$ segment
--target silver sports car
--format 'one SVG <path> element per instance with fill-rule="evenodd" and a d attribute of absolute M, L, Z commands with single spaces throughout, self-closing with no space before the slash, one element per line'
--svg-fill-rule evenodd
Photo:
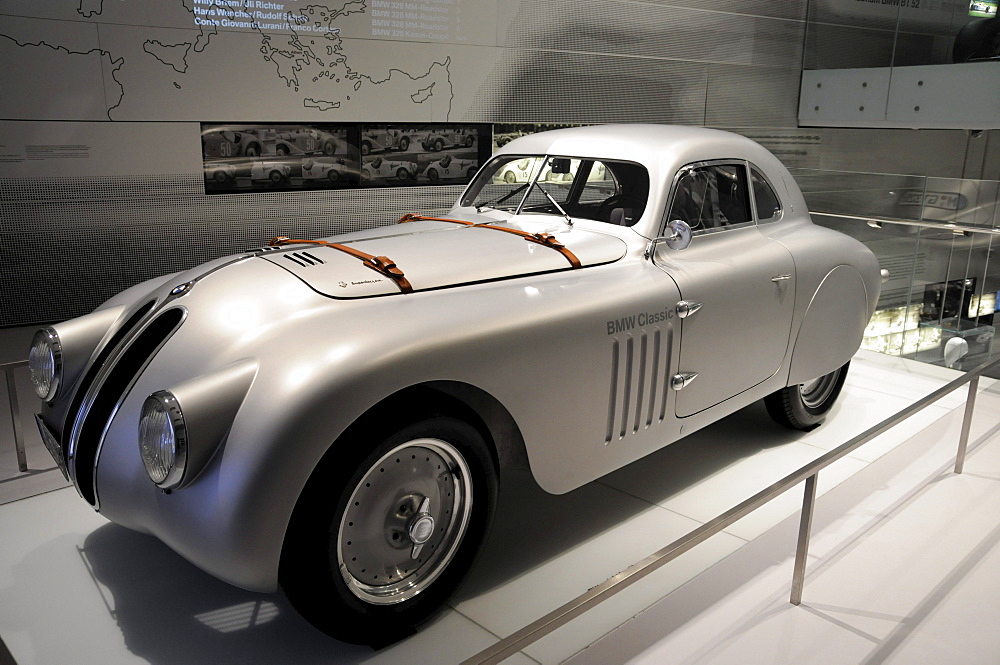
<path fill-rule="evenodd" d="M 235 585 L 265 592 L 280 587 L 314 625 L 343 641 L 383 642 L 404 636 L 441 606 L 469 568 L 489 528 L 504 470 L 524 459 L 542 489 L 565 494 L 760 399 L 781 425 L 805 429 L 819 425 L 836 399 L 881 289 L 875 256 L 858 241 L 812 224 L 802 197 L 788 171 L 763 147 L 738 135 L 702 128 L 624 125 L 559 130 L 517 138 L 500 149 L 477 174 L 450 212 L 439 217 L 407 215 L 397 224 L 320 240 L 275 238 L 270 245 L 137 285 L 85 316 L 39 330 L 30 349 L 30 371 L 42 405 L 36 421 L 47 446 L 83 498 L 113 522 L 156 536 L 200 568 Z M 509 182 L 502 176 L 512 162 L 525 161 L 526 182 Z"/>

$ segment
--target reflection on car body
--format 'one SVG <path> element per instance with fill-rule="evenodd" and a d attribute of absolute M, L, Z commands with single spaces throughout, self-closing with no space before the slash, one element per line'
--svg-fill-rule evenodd
<path fill-rule="evenodd" d="M 505 471 L 525 460 L 535 481 L 550 493 L 566 493 L 762 399 L 777 422 L 790 427 L 813 428 L 829 414 L 880 292 L 879 268 L 873 254 L 854 239 L 812 224 L 800 192 L 781 163 L 758 144 L 734 134 L 700 128 L 620 125 L 559 130 L 514 139 L 485 164 L 449 212 L 319 240 L 276 238 L 270 245 L 136 285 L 83 317 L 41 329 L 33 340 L 28 364 L 41 405 L 38 429 L 84 499 L 113 522 L 157 536 L 196 565 L 221 579 L 252 590 L 272 591 L 280 584 L 293 604 L 317 627 L 345 641 L 383 643 L 403 637 L 443 605 L 472 562 L 487 533 Z M 531 181 L 507 183 L 506 168 L 526 159 Z"/>

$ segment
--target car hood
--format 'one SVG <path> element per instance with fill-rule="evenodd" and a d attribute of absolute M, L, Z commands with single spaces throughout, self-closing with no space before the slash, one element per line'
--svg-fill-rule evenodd
<path fill-rule="evenodd" d="M 569 258 L 561 251 L 500 230 L 438 221 L 419 221 L 324 239 L 370 255 L 389 258 L 403 273 L 415 292 L 541 273 L 574 269 Z M 343 251 L 326 245 L 288 244 L 286 248 L 264 254 L 261 258 L 289 271 L 319 293 L 336 298 L 358 298 L 401 293 L 400 286 L 392 279 L 366 266 L 362 260 Z M 617 261 L 625 255 L 627 247 L 624 241 L 611 235 L 568 226 L 560 220 L 553 223 L 550 218 L 549 223 L 511 221 L 502 223 L 491 222 L 494 226 L 551 235 L 577 258 L 581 268 Z"/>

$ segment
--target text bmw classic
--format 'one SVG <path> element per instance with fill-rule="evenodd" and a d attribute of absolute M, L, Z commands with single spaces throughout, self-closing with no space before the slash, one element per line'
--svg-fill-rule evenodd
<path fill-rule="evenodd" d="M 802 197 L 788 171 L 764 148 L 738 135 L 700 128 L 623 125 L 560 130 L 517 138 L 498 150 L 443 218 L 405 216 L 402 223 L 317 241 L 278 238 L 269 246 L 137 285 L 87 315 L 39 330 L 30 349 L 30 372 L 42 404 L 37 422 L 47 447 L 86 501 L 115 523 L 155 535 L 191 562 L 225 581 L 256 591 L 282 589 L 312 624 L 343 641 L 383 643 L 405 635 L 443 605 L 472 562 L 488 530 L 504 469 L 524 458 L 542 489 L 564 494 L 762 398 L 778 423 L 803 429 L 818 425 L 835 401 L 880 291 L 880 270 L 872 253 L 855 240 L 812 224 Z M 523 183 L 502 177 L 515 161 L 528 176 Z"/>

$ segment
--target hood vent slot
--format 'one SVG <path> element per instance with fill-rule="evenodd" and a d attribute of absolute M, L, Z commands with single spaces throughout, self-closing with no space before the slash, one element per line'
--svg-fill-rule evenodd
<path fill-rule="evenodd" d="M 301 267 L 306 267 L 325 264 L 325 262 L 312 254 L 308 252 L 295 252 L 284 255 L 284 259 L 292 262 Z"/>

